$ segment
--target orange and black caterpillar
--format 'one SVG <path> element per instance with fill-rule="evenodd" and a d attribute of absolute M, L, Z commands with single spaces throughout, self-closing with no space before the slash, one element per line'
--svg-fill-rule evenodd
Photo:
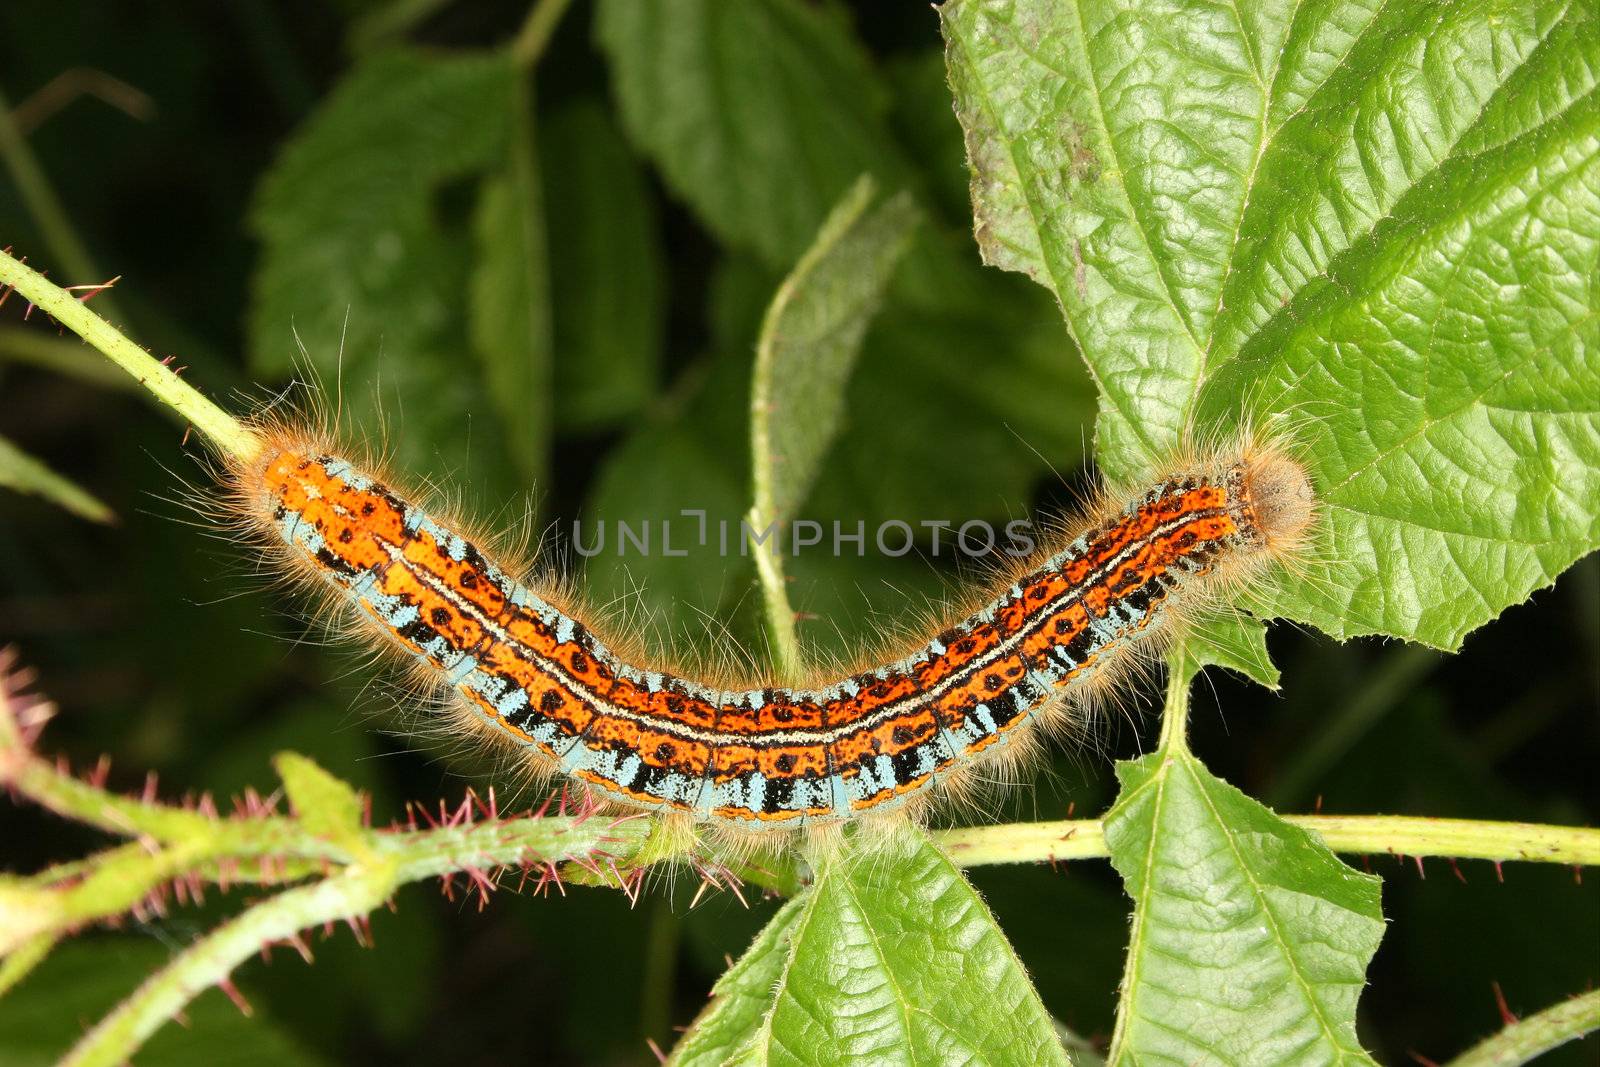
<path fill-rule="evenodd" d="M 890 810 L 960 776 L 1147 646 L 1183 606 L 1297 548 L 1311 524 L 1313 497 L 1304 470 L 1279 450 L 1251 446 L 1189 466 L 1131 499 L 1105 507 L 1084 533 L 1019 572 L 978 610 L 947 624 L 913 650 L 876 667 L 800 688 L 768 684 L 712 685 L 633 662 L 573 611 L 515 579 L 472 542 L 316 439 L 281 431 L 264 433 L 260 455 L 232 471 L 243 515 L 300 572 L 328 584 L 370 626 L 411 654 L 431 680 L 453 689 L 474 726 L 514 742 L 546 769 L 558 770 L 625 805 L 680 813 L 730 829 L 798 828 Z"/>

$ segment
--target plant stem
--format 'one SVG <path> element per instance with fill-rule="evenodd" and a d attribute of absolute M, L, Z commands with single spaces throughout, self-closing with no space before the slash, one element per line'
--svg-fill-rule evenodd
<path fill-rule="evenodd" d="M 61 1062 L 62 1067 L 112 1067 L 125 1061 L 146 1039 L 208 987 L 224 983 L 235 967 L 273 942 L 290 939 L 309 926 L 346 919 L 356 920 L 382 905 L 397 886 L 393 866 L 350 868 L 317 883 L 293 889 L 256 905 L 199 940 L 150 977 L 79 1041 Z"/>
<path fill-rule="evenodd" d="M 1158 751 L 1175 754 L 1188 752 L 1186 735 L 1189 694 L 1195 670 L 1186 659 L 1178 659 L 1169 663 L 1167 675 L 1167 690 L 1163 709 L 1161 730 L 1158 742 Z"/>
<path fill-rule="evenodd" d="M 536 0 L 511 46 L 511 52 L 517 64 L 525 69 L 533 67 L 542 56 L 571 0 Z"/>
<path fill-rule="evenodd" d="M 968 866 L 1095 858 L 1109 856 L 1100 819 L 1085 819 L 953 829 L 933 833 L 934 839 L 959 866 Z"/>
<path fill-rule="evenodd" d="M 1559 1046 L 1600 1029 L 1600 991 L 1592 991 L 1561 1002 L 1533 1015 L 1513 1023 L 1448 1063 L 1445 1067 L 1515 1067 Z"/>
<path fill-rule="evenodd" d="M 1387 854 L 1416 858 L 1431 857 L 1548 862 L 1579 866 L 1600 864 L 1600 829 L 1536 824 L 1402 816 L 1286 815 L 1283 821 L 1317 833 L 1331 850 L 1348 854 Z M 1066 820 L 947 830 L 934 834 L 935 839 L 962 866 L 1108 857 L 1100 820 Z"/>
<path fill-rule="evenodd" d="M 10 255 L 0 251 L 0 290 L 12 288 L 127 372 L 152 395 L 186 419 L 223 453 L 239 462 L 248 462 L 256 456 L 262 446 L 259 437 L 184 381 L 173 370 L 156 359 L 86 307 L 82 301 Z"/>
<path fill-rule="evenodd" d="M 1349 854 L 1389 853 L 1397 856 L 1419 858 L 1432 856 L 1492 860 L 1512 860 L 1580 865 L 1600 864 L 1600 829 L 1525 823 L 1405 816 L 1289 815 L 1284 820 L 1317 833 L 1332 850 Z"/>

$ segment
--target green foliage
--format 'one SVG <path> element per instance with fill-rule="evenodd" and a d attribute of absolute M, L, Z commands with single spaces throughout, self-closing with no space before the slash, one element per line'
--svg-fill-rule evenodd
<path fill-rule="evenodd" d="M 883 123 L 884 96 L 839 11 L 827 5 L 811 7 L 788 0 L 757 0 L 735 4 L 696 0 L 672 6 L 606 0 L 599 5 L 595 35 L 611 60 L 616 96 L 631 136 L 657 161 L 676 192 L 690 202 L 725 243 L 758 254 L 770 268 L 785 268 L 810 244 L 817 222 L 862 172 L 871 172 L 890 188 L 902 177 Z"/>
<path fill-rule="evenodd" d="M 1115 870 L 986 872 L 984 901 L 933 836 L 908 831 L 897 849 L 814 853 L 744 872 L 791 897 L 744 913 L 721 897 L 686 915 L 676 889 L 635 917 L 607 896 L 498 902 L 482 916 L 408 896 L 372 954 L 321 945 L 313 971 L 241 967 L 239 982 L 262 1009 L 246 1024 L 216 991 L 193 1002 L 194 1033 L 161 1027 L 139 1062 L 365 1060 L 631 1060 L 673 1020 L 699 1015 L 671 1050 L 671 1063 L 1091 1063 L 1273 1063 L 1369 1062 L 1470 1044 L 1491 1027 L 1490 978 L 1528 1010 L 1593 981 L 1594 886 L 1395 878 L 1359 874 L 1325 847 L 1382 852 L 1393 836 L 1324 838 L 1230 786 L 1296 808 L 1327 791 L 1333 808 L 1585 823 L 1597 815 L 1547 749 L 1580 745 L 1593 685 L 1569 664 L 1505 671 L 1540 640 L 1451 669 L 1285 634 L 1281 699 L 1221 681 L 1221 715 L 1190 714 L 1188 680 L 1207 664 L 1277 688 L 1264 620 L 1283 616 L 1338 639 L 1376 633 L 1449 650 L 1600 544 L 1600 19 L 1591 3 L 1550 0 L 1122 4 L 1097 0 L 953 0 L 919 22 L 829 0 L 608 0 L 570 10 L 555 47 L 541 51 L 469 4 L 349 3 L 348 52 L 308 75 L 264 32 L 257 91 L 284 109 L 253 155 L 207 143 L 208 162 L 250 196 L 254 290 L 211 313 L 247 320 L 250 375 L 280 386 L 303 363 L 362 436 L 385 437 L 400 467 L 498 503 L 536 492 L 545 516 L 606 524 L 612 540 L 582 567 L 581 588 L 603 611 L 642 591 L 657 640 L 682 660 L 733 635 L 794 671 L 799 646 L 820 659 L 884 640 L 963 574 L 923 536 L 913 557 L 802 555 L 753 563 L 694 545 L 684 507 L 736 528 L 742 517 L 861 522 L 1020 518 L 1038 498 L 1068 499 L 1089 459 L 1114 480 L 1144 479 L 1181 443 L 1250 427 L 1287 431 L 1325 509 L 1314 560 L 1185 632 L 1155 752 L 1116 763 L 1081 753 L 979 820 L 1002 857 L 1010 821 L 1058 817 L 1057 771 Z M 113 637 L 53 647 L 46 678 L 83 678 L 66 744 L 81 766 L 108 748 L 190 783 L 236 791 L 274 758 L 293 814 L 238 827 L 175 808 L 148 812 L 63 778 L 25 795 L 114 833 L 142 827 L 157 844 L 94 852 L 82 867 L 0 880 L 0 992 L 45 958 L 0 1004 L 0 1059 L 43 1063 L 153 970 L 217 981 L 267 937 L 366 908 L 401 882 L 541 856 L 632 856 L 645 826 L 551 821 L 386 836 L 363 825 L 363 790 L 386 816 L 439 789 L 440 775 L 339 716 L 354 698 L 344 663 L 266 642 L 219 606 L 195 623 L 194 543 L 141 527 L 136 494 L 171 491 L 160 471 L 38 468 L 44 448 L 5 427 L 0 480 L 85 509 L 103 495 L 129 524 L 107 540 L 0 532 L 0 579 L 31 596 L 134 605 Z M 158 352 L 200 350 L 186 380 L 218 395 L 236 341 L 225 329 L 175 334 L 166 319 L 199 321 L 212 296 L 149 309 L 162 261 L 226 264 L 227 255 L 134 233 L 125 212 L 82 220 L 130 268 L 128 334 Z M 294 880 L 147 929 L 228 955 L 225 968 L 104 938 L 49 948 L 66 927 L 124 914 L 175 875 L 217 884 L 219 857 L 288 860 Z M 1600 1025 L 1593 996 L 1558 1005 L 1493 1039 L 1520 1056 Z M 1407 839 L 1433 855 L 1514 856 L 1517 826 L 1462 823 Z M 174 432 L 84 408 L 102 453 L 170 458 Z M 1558 624 L 1570 659 L 1600 655 L 1593 564 L 1567 581 L 1582 617 Z M 10 320 L 0 325 L 0 367 L 74 365 Z M 54 163 L 68 204 L 109 203 L 74 142 Z M 154 129 L 104 139 L 108 175 L 155 153 Z M 168 108 L 195 52 L 186 38 L 148 84 Z M 67 295 L 57 319 L 112 355 L 102 324 Z M 39 867 L 77 843 L 7 827 Z M 162 398 L 212 438 L 223 414 L 179 408 L 177 378 L 156 375 Z M 618 553 L 617 524 L 652 530 L 648 555 Z M 701 1007 L 703 983 L 754 934 Z M 651 839 L 648 856 L 679 859 L 683 842 Z M 0 223 L 21 218 L 0 183 Z M 568 881 L 614 881 L 598 863 Z"/>
<path fill-rule="evenodd" d="M 363 830 L 361 797 L 348 785 L 303 756 L 292 752 L 284 752 L 275 757 L 274 764 L 293 812 L 306 831 L 340 847 L 354 851 L 359 848 Z"/>
<path fill-rule="evenodd" d="M 755 492 L 748 525 L 758 543 L 753 548 L 762 584 L 775 660 L 786 676 L 802 677 L 806 666 L 796 641 L 781 559 L 790 524 L 809 493 L 841 423 L 845 387 L 860 352 L 861 343 L 917 221 L 909 196 L 903 192 L 873 209 L 874 183 L 864 175 L 822 224 L 815 240 L 779 288 L 762 322 L 751 390 L 751 459 Z"/>
<path fill-rule="evenodd" d="M 1123 790 L 1104 823 L 1112 860 L 1133 899 L 1135 912 L 1112 1062 L 1179 1064 L 1213 1061 L 1241 1064 L 1370 1062 L 1356 1038 L 1355 1009 L 1368 964 L 1383 932 L 1378 879 L 1350 870 L 1308 832 L 1287 825 L 1271 811 L 1213 776 L 1187 751 L 1162 750 L 1117 767 Z"/>
<path fill-rule="evenodd" d="M 826 863 L 813 884 L 775 916 L 744 957 L 718 983 L 712 1004 L 672 1061 L 681 1064 L 936 1063 L 976 1062 L 1023 1065 L 1068 1063 L 1047 1013 L 991 914 L 951 861 L 918 833 L 893 857 L 858 855 Z"/>
<path fill-rule="evenodd" d="M 657 231 L 657 212 L 642 171 L 606 110 L 593 100 L 581 100 L 561 108 L 540 124 L 539 155 L 550 163 L 545 172 L 544 204 L 550 255 L 562 265 L 549 276 L 556 351 L 554 390 L 559 401 L 555 414 L 559 429 L 581 430 L 614 427 L 639 414 L 658 391 L 664 328 L 663 255 Z"/>
<path fill-rule="evenodd" d="M 16 492 L 39 496 L 80 517 L 95 522 L 111 522 L 116 517 L 105 505 L 81 487 L 52 470 L 43 462 L 27 454 L 5 438 L 0 438 L 0 486 Z"/>
<path fill-rule="evenodd" d="M 872 182 L 858 182 L 823 223 L 813 243 L 774 298 L 762 325 L 752 402 L 758 490 L 768 498 L 757 506 L 763 514 L 780 519 L 794 516 L 807 497 L 841 422 L 845 386 L 852 372 L 863 339 L 917 218 L 909 197 L 902 193 L 868 212 L 875 190 Z"/>
<path fill-rule="evenodd" d="M 1152 9 L 1120 13 L 1047 0 L 986 4 L 957 2 L 943 8 L 952 76 L 973 167 L 977 234 L 987 262 L 1028 273 L 1055 293 L 1101 387 L 1098 456 L 1112 474 L 1142 474 L 1187 433 L 1286 414 L 1294 423 L 1327 514 L 1326 564 L 1288 583 L 1267 608 L 1343 637 L 1377 632 L 1455 649 L 1467 632 L 1550 580 L 1600 539 L 1600 442 L 1593 423 L 1600 371 L 1586 355 L 1600 339 L 1593 278 L 1600 238 L 1592 144 L 1600 128 L 1591 75 L 1600 22 L 1588 4 L 1329 4 L 1305 16 L 1265 4 L 1231 25 Z"/>
<path fill-rule="evenodd" d="M 506 412 L 521 404 L 534 419 L 539 411 L 538 376 L 515 360 L 516 351 L 529 351 L 529 316 L 541 314 L 538 305 L 516 302 L 534 291 L 525 283 L 527 227 L 516 199 L 528 186 L 507 159 L 513 127 L 515 68 L 504 55 L 473 55 L 445 58 L 398 50 L 362 62 L 285 149 L 256 197 L 252 221 L 264 244 L 252 317 L 253 364 L 259 373 L 280 379 L 294 371 L 299 349 L 327 390 L 339 392 L 345 417 L 354 425 L 378 426 L 387 418 L 404 419 L 392 436 L 397 462 L 411 470 L 439 475 L 467 470 L 471 445 L 491 455 L 490 472 L 505 468 L 496 451 L 505 438 L 488 419 L 469 420 L 467 413 Z M 476 263 L 467 219 L 480 193 L 478 179 L 491 170 L 496 173 L 478 210 L 479 228 L 501 228 L 493 256 Z M 469 321 L 468 290 L 460 279 L 473 276 L 473 335 L 488 374 L 470 373 L 461 355 Z M 516 324 L 493 324 L 486 317 L 515 313 Z M 532 457 L 525 442 L 518 455 L 527 474 Z"/>

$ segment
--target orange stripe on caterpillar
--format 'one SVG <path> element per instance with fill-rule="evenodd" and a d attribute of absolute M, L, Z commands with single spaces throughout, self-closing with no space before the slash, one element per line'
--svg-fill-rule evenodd
<path fill-rule="evenodd" d="M 889 663 L 814 686 L 717 687 L 631 662 L 608 647 L 589 624 L 510 576 L 476 545 L 351 462 L 309 444 L 284 438 L 269 446 L 257 466 L 240 477 L 249 512 L 300 565 L 332 585 L 371 626 L 406 649 L 489 725 L 573 777 L 618 801 L 748 829 L 830 822 L 896 806 L 1000 747 L 1039 715 L 1148 640 L 1184 602 L 1299 544 L 1312 520 L 1312 493 L 1302 468 L 1278 452 L 1250 449 L 1170 477 L 1113 510 L 1069 544 L 1040 560 L 976 611 Z"/>

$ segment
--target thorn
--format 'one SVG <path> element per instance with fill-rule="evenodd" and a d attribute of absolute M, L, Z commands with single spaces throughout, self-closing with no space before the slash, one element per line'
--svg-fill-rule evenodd
<path fill-rule="evenodd" d="M 109 755 L 102 754 L 86 778 L 87 783 L 97 789 L 103 789 L 109 775 L 111 767 L 111 759 Z"/>
<path fill-rule="evenodd" d="M 1423 857 L 1419 855 L 1413 857 L 1420 878 L 1425 880 L 1426 876 L 1423 863 Z"/>
<path fill-rule="evenodd" d="M 218 987 L 231 999 L 242 1015 L 248 1018 L 253 1015 L 253 1010 L 250 1004 L 244 997 L 230 978 L 225 976 L 218 981 Z"/>
<path fill-rule="evenodd" d="M 69 286 L 63 288 L 70 293 L 79 290 L 84 290 L 83 295 L 77 297 L 80 303 L 86 303 L 101 293 L 111 288 L 123 277 L 119 275 L 103 283 Z"/>
<path fill-rule="evenodd" d="M 1503 874 L 1503 866 L 1502 861 L 1498 860 L 1493 861 L 1498 882 L 1503 884 L 1505 880 Z"/>
<path fill-rule="evenodd" d="M 1314 803 L 1314 813 L 1320 814 L 1323 806 L 1323 795 L 1319 793 L 1316 797 Z"/>
<path fill-rule="evenodd" d="M 1439 1067 L 1437 1062 L 1413 1050 L 1407 1049 L 1407 1055 L 1422 1067 Z"/>
<path fill-rule="evenodd" d="M 309 945 L 298 931 L 285 938 L 286 943 L 295 948 L 298 953 L 305 963 L 310 964 L 314 962 L 313 954 Z"/>
<path fill-rule="evenodd" d="M 1502 1024 L 1508 1026 L 1515 1024 L 1520 1021 L 1518 1016 L 1510 1010 L 1499 983 L 1496 981 L 1491 983 Z"/>
<path fill-rule="evenodd" d="M 1460 869 L 1456 859 L 1451 856 L 1448 861 L 1457 880 L 1463 884 L 1467 884 L 1465 877 Z"/>
<path fill-rule="evenodd" d="M 541 819 L 546 815 L 551 805 L 555 799 L 556 795 L 553 791 L 545 800 L 543 804 L 535 811 L 530 812 L 529 818 L 534 819 Z"/>
<path fill-rule="evenodd" d="M 646 1044 L 655 1057 L 659 1064 L 665 1065 L 668 1060 L 653 1038 L 646 1037 Z"/>
<path fill-rule="evenodd" d="M 346 917 L 345 921 L 359 946 L 370 949 L 373 945 L 369 923 L 364 914 Z"/>
<path fill-rule="evenodd" d="M 1582 869 L 1581 865 L 1575 864 L 1572 867 L 1575 884 L 1580 886 L 1583 884 L 1582 879 Z"/>

